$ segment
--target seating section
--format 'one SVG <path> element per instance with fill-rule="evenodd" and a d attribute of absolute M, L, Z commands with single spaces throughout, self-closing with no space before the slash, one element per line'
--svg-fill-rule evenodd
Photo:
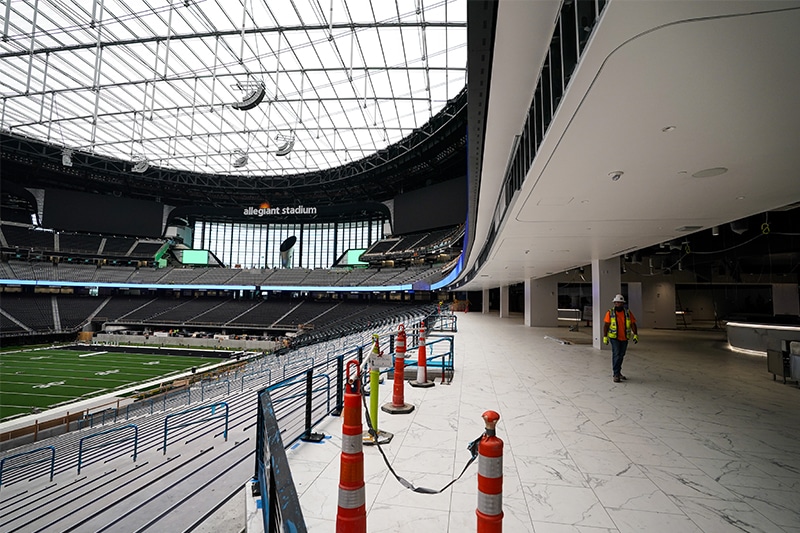
<path fill-rule="evenodd" d="M 61 297 L 57 298 L 60 319 L 61 321 L 61 329 L 65 331 L 71 331 L 83 326 L 103 302 L 102 298 L 86 296 L 87 297 Z"/>
<path fill-rule="evenodd" d="M 20 322 L 32 329 L 38 332 L 47 333 L 56 331 L 53 314 L 52 299 L 55 296 L 47 295 L 28 295 L 8 293 L 4 293 L 2 297 L 2 306 L 3 310 Z"/>
<path fill-rule="evenodd" d="M 422 260 L 426 262 L 436 262 L 441 254 L 452 255 L 459 253 L 464 233 L 464 225 L 454 228 L 450 228 L 398 236 L 388 237 L 375 243 L 363 253 L 360 259 L 373 265 L 382 265 L 391 260 L 397 265 L 406 265 L 418 263 Z"/>
<path fill-rule="evenodd" d="M 83 254 L 98 255 L 103 238 L 98 235 L 88 235 L 63 233 L 58 235 L 59 246 L 57 251 L 66 252 L 73 252 Z"/>
<path fill-rule="evenodd" d="M 114 259 L 128 258 L 132 260 L 151 260 L 166 241 L 160 240 L 118 236 L 109 236 L 69 232 L 57 232 L 23 224 L 4 222 L 0 226 L 0 243 L 4 252 L 9 252 L 27 259 L 31 253 L 57 256 L 83 260 Z"/>

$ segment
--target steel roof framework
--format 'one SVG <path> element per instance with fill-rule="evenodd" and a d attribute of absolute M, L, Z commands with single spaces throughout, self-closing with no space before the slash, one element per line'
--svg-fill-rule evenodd
<path fill-rule="evenodd" d="M 95 0 L 80 2 L 57 0 L 21 0 L 5 3 L 0 59 L 4 74 L 0 82 L 0 128 L 8 134 L 43 141 L 89 155 L 134 162 L 145 159 L 151 167 L 237 177 L 291 177 L 336 168 L 379 152 L 417 131 L 466 85 L 466 0 L 451 0 L 426 4 L 421 0 L 370 2 L 349 0 L 268 2 L 223 2 L 219 0 L 169 0 L 158 6 L 146 0 Z M 247 154 L 247 165 L 234 168 L 234 154 Z M 289 153 L 277 152 L 289 145 Z"/>

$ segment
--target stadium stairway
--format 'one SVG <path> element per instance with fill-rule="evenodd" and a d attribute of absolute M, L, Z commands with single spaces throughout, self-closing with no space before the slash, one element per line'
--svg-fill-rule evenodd
<path fill-rule="evenodd" d="M 302 370 L 311 361 L 331 360 L 329 356 L 368 342 L 372 331 L 384 336 L 397 328 L 387 323 L 377 330 L 358 332 L 322 345 L 304 347 L 286 355 L 250 360 L 241 371 L 211 385 L 196 384 L 187 392 L 191 402 L 188 406 L 177 397 L 150 405 L 166 408 L 151 414 L 149 409 L 140 409 L 127 419 L 87 428 L 16 448 L 0 454 L 2 458 L 52 445 L 57 449 L 52 482 L 49 476 L 49 461 L 3 474 L 0 490 L 0 531 L 11 533 L 23 532 L 168 531 L 212 531 L 216 533 L 238 533 L 244 529 L 243 487 L 253 475 L 256 425 L 257 391 Z M 133 445 L 130 440 L 105 447 L 98 446 L 81 461 L 81 472 L 77 472 L 80 439 L 103 432 L 121 435 L 110 431 L 135 423 L 138 429 L 137 461 L 132 460 Z M 191 408 L 224 402 L 228 405 L 228 440 L 224 439 L 222 421 L 182 426 L 179 414 Z M 281 422 L 282 433 L 289 427 L 302 427 L 302 408 Z M 170 432 L 166 454 L 163 448 L 165 420 L 169 414 L 177 417 L 178 425 Z"/>

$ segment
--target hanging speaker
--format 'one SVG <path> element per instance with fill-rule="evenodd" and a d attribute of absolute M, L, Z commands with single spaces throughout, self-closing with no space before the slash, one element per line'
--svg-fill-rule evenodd
<path fill-rule="evenodd" d="M 292 261 L 293 255 L 293 248 L 297 240 L 296 236 L 289 236 L 280 246 L 280 263 L 283 268 L 291 268 Z"/>
<path fill-rule="evenodd" d="M 259 105 L 264 98 L 266 93 L 265 87 L 263 83 L 258 83 L 245 97 L 243 101 L 235 103 L 231 106 L 234 108 L 242 111 L 246 111 L 254 108 Z"/>

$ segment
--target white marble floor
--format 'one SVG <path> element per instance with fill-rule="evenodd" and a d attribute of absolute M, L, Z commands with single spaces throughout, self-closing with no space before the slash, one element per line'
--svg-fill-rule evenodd
<path fill-rule="evenodd" d="M 612 383 L 610 351 L 599 351 L 590 346 L 590 330 L 572 333 L 565 328 L 526 328 L 519 317 L 459 313 L 455 345 L 455 377 L 452 384 L 426 389 L 405 388 L 405 401 L 417 407 L 410 415 L 379 414 L 379 429 L 394 433 L 393 441 L 383 448 L 395 471 L 416 485 L 437 490 L 459 473 L 470 456 L 466 445 L 483 432 L 482 412 L 492 408 L 502 415 L 496 432 L 504 442 L 503 528 L 505 532 L 574 533 L 800 532 L 800 388 L 773 381 L 763 357 L 738 354 L 728 350 L 724 332 L 640 330 L 641 343 L 630 347 L 623 369 L 628 382 Z M 476 530 L 477 464 L 473 464 L 460 481 L 438 495 L 417 494 L 405 489 L 391 474 L 376 448 L 364 447 L 368 532 L 461 533 Z M 298 443 L 287 452 L 309 532 L 335 532 L 342 418 L 329 418 L 318 430 L 330 436 L 320 444 Z M 391 402 L 392 384 L 389 380 L 380 388 L 381 404 Z M 574 340 L 572 345 L 559 344 L 552 337 Z"/>

